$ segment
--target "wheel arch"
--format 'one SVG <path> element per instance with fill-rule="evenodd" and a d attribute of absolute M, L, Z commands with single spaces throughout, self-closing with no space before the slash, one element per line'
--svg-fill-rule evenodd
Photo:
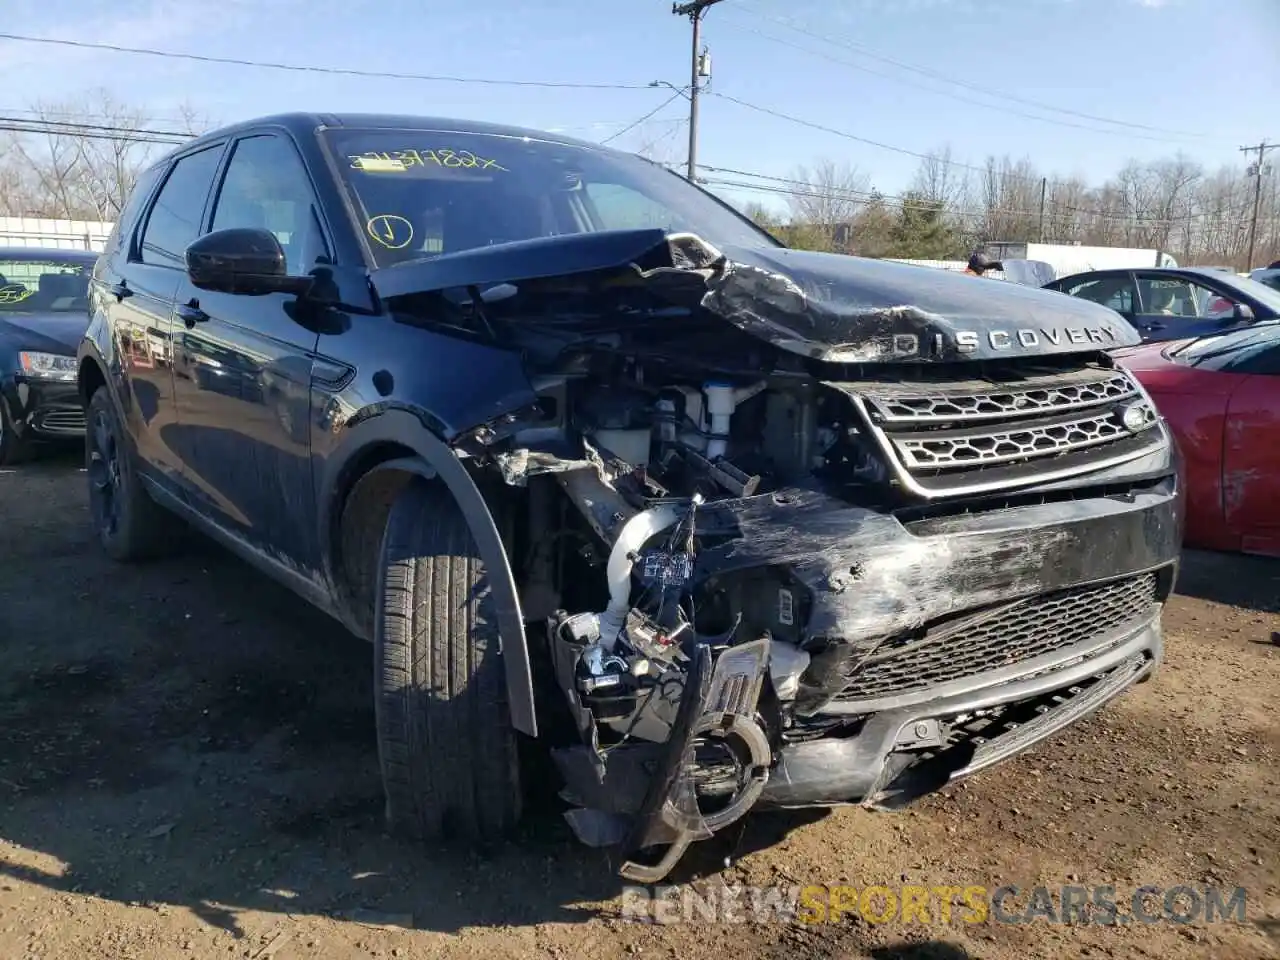
<path fill-rule="evenodd" d="M 107 376 L 102 366 L 94 356 L 86 354 L 82 356 L 79 362 L 77 376 L 77 387 L 82 403 L 86 409 L 93 394 L 101 387 L 108 385 Z"/>
<path fill-rule="evenodd" d="M 452 449 L 409 410 L 393 409 L 368 418 L 347 429 L 341 442 L 325 460 L 321 475 L 319 513 L 326 571 L 348 626 L 365 637 L 372 637 L 373 590 L 371 556 L 376 562 L 390 505 L 403 485 L 417 476 L 445 486 L 465 520 L 485 565 L 495 604 L 512 727 L 531 737 L 538 736 L 530 661 L 519 596 L 511 565 L 495 518 L 475 481 Z"/>

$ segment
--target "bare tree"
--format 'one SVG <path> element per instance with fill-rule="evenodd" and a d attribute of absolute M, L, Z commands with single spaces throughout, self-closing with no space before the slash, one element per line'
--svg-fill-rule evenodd
<path fill-rule="evenodd" d="M 30 132 L 12 131 L 0 143 L 0 206 L 7 214 L 110 221 L 117 217 L 143 168 L 172 143 L 180 143 L 183 135 L 194 134 L 206 125 L 192 108 L 183 108 L 171 136 L 159 137 L 148 131 L 149 121 L 140 110 L 123 105 L 103 89 L 70 103 L 35 103 L 31 108 Z"/>
<path fill-rule="evenodd" d="M 869 179 L 852 165 L 825 159 L 819 161 L 811 168 L 800 166 L 794 172 L 791 178 L 797 185 L 788 199 L 792 226 L 804 229 L 806 236 L 812 236 L 811 246 L 821 244 L 825 249 L 848 248 L 851 226 L 858 212 L 867 201 Z"/>
<path fill-rule="evenodd" d="M 909 191 L 923 200 L 949 207 L 960 204 L 966 189 L 965 177 L 959 168 L 953 164 L 950 144 L 928 152 L 919 163 Z"/>

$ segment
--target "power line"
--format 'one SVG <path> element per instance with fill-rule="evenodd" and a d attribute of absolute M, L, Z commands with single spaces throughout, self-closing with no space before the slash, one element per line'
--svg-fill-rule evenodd
<path fill-rule="evenodd" d="M 31 43 L 46 44 L 172 59 L 296 72 L 369 78 L 505 86 L 574 89 L 648 89 L 648 84 L 632 83 L 583 82 L 522 80 L 409 73 L 386 71 L 375 71 L 308 64 L 295 64 L 194 54 L 140 47 L 130 47 L 108 43 L 48 38 L 0 32 L 0 39 Z"/>
<path fill-rule="evenodd" d="M 100 124 L 78 121 L 68 121 L 44 119 L 29 119 L 18 117 L 0 116 L 0 122 L 31 124 L 37 124 L 48 127 L 81 130 L 92 130 L 109 131 L 128 134 L 142 134 L 158 137 L 173 137 L 185 139 L 192 138 L 193 134 L 181 131 L 159 130 L 135 127 L 128 127 L 121 124 Z"/>
<path fill-rule="evenodd" d="M 678 98 L 684 95 L 683 91 L 677 91 L 664 101 L 660 105 L 611 135 L 600 142 L 601 146 L 607 144 L 620 137 L 654 116 Z"/>
<path fill-rule="evenodd" d="M 1141 124 L 1062 107 L 996 90 L 946 75 L 932 69 L 915 65 L 874 51 L 863 45 L 844 36 L 834 40 L 830 36 L 798 25 L 794 19 L 774 17 L 755 8 L 751 3 L 739 1 L 740 8 L 761 18 L 814 38 L 852 50 L 868 58 L 889 64 L 903 70 L 932 78 L 938 81 L 975 91 L 996 99 L 1003 99 L 1044 110 L 1123 127 L 1147 130 L 1153 132 L 1200 139 L 1213 139 L 1205 134 Z"/>
<path fill-rule="evenodd" d="M 736 169 L 699 164 L 699 170 L 766 181 L 762 184 L 703 177 L 699 182 L 761 192 L 804 197 L 845 199 L 863 203 L 881 202 L 888 206 L 905 209 L 944 209 L 949 213 L 966 217 L 974 217 L 998 214 L 1039 218 L 1040 210 L 1003 207 L 971 206 L 963 207 L 934 200 L 839 187 L 826 187 L 806 181 Z M 1068 214 L 1128 224 L 1161 225 L 1188 224 L 1211 218 L 1213 214 L 1193 213 L 1176 217 L 1153 217 L 1091 209 L 1054 201 L 1054 216 Z M 1279 223 L 1280 218 L 1269 218 Z"/>
<path fill-rule="evenodd" d="M 986 102 L 949 91 L 941 90 L 842 58 L 770 34 L 763 31 L 730 22 L 729 26 L 770 41 L 840 65 L 922 90 L 938 96 L 943 96 L 981 107 L 1045 123 L 1078 129 L 1105 135 L 1167 143 L 1178 143 L 1175 138 L 1154 136 L 1121 130 L 1113 130 L 1050 117 L 1041 116 L 999 104 Z"/>
<path fill-rule="evenodd" d="M 18 121 L 17 123 L 0 120 L 0 131 L 25 134 L 78 137 L 83 139 L 106 140 L 134 143 L 147 143 L 175 146 L 185 142 L 180 140 L 167 139 L 123 131 L 113 132 L 84 129 L 51 128 L 35 122 Z"/>
<path fill-rule="evenodd" d="M 938 157 L 853 134 L 848 132 L 811 121 L 777 110 L 748 102 L 730 95 L 712 91 L 710 95 L 732 102 L 748 109 L 802 126 L 899 154 L 933 162 Z M 1039 176 L 1031 177 L 1006 171 L 1001 174 L 1005 178 L 1039 185 L 1042 181 L 1058 186 L 1066 186 L 1059 181 L 1055 181 Z M 987 174 L 987 168 L 955 160 L 948 160 L 948 165 Z"/>

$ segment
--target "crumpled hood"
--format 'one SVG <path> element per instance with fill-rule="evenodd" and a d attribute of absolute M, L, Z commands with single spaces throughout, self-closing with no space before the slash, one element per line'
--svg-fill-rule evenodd
<path fill-rule="evenodd" d="M 870 362 L 888 360 L 948 361 L 1112 349 L 1140 343 L 1139 334 L 1118 314 L 1106 307 L 1061 293 L 943 270 L 871 259 L 782 248 L 725 247 L 723 271 L 711 278 L 703 306 L 780 348 L 830 362 Z"/>
<path fill-rule="evenodd" d="M 454 288 L 581 278 L 605 313 L 612 302 L 604 278 L 620 276 L 660 290 L 666 299 L 692 309 L 700 307 L 783 350 L 824 361 L 840 363 L 978 360 L 1111 349 L 1141 343 L 1138 333 L 1113 310 L 1059 292 L 894 262 L 765 246 L 717 248 L 693 234 L 648 229 L 585 233 L 526 240 L 416 260 L 374 271 L 370 281 L 382 298 Z"/>
<path fill-rule="evenodd" d="M 0 342 L 6 349 L 40 351 L 74 356 L 88 325 L 88 317 L 85 313 L 51 312 L 0 312 Z"/>

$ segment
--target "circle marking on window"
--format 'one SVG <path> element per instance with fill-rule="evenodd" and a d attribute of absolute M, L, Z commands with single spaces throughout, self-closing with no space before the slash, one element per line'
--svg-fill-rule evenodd
<path fill-rule="evenodd" d="M 394 250 L 402 249 L 408 246 L 413 238 L 413 226 L 407 219 L 396 215 L 384 214 L 371 217 L 367 223 L 367 231 L 374 240 L 387 249 Z"/>

